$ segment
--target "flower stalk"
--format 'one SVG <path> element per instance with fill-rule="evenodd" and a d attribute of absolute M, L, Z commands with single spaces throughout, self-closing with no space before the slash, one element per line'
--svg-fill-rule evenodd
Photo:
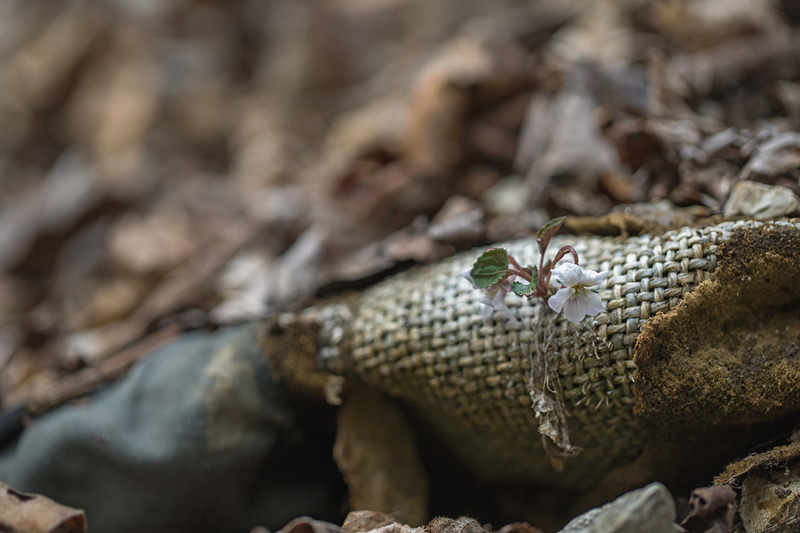
<path fill-rule="evenodd" d="M 602 301 L 597 294 L 586 289 L 599 284 L 607 278 L 608 272 L 599 273 L 580 268 L 578 252 L 571 246 L 564 246 L 558 250 L 552 261 L 544 262 L 545 253 L 550 241 L 563 224 L 564 216 L 547 222 L 535 235 L 540 251 L 539 267 L 522 267 L 517 260 L 504 249 L 488 248 L 475 262 L 472 269 L 461 274 L 477 289 L 486 291 L 486 296 L 480 301 L 487 306 L 483 311 L 484 318 L 488 318 L 496 310 L 504 311 L 508 316 L 514 318 L 504 301 L 507 293 L 512 292 L 519 296 L 530 298 L 537 297 L 547 302 L 550 308 L 557 312 L 563 311 L 567 319 L 574 322 L 582 320 L 586 315 L 594 316 L 603 310 Z M 550 280 L 553 275 L 563 285 L 554 295 L 550 295 Z M 554 268 L 566 255 L 572 255 L 573 263 L 566 262 Z M 517 276 L 528 283 L 516 281 Z"/>

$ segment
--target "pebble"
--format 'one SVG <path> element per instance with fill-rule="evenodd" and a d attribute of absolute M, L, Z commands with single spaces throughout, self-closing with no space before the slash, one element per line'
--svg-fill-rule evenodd
<path fill-rule="evenodd" d="M 780 185 L 773 186 L 751 181 L 740 181 L 735 186 L 724 208 L 724 216 L 739 215 L 748 215 L 756 218 L 763 219 L 785 216 L 796 212 L 798 208 L 798 197 L 789 189 Z"/>
<path fill-rule="evenodd" d="M 601 507 L 593 509 L 577 517 L 568 523 L 559 533 L 637 533 L 641 532 L 656 533 L 673 533 L 684 531 L 675 522 L 676 516 L 675 503 L 670 493 L 665 486 L 659 483 L 651 483 L 645 487 L 632 491 Z"/>

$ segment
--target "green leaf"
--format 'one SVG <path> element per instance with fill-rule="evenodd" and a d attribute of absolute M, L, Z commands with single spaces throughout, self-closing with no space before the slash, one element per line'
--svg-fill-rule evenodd
<path fill-rule="evenodd" d="M 538 280 L 538 269 L 535 267 L 533 267 L 532 272 L 532 280 L 530 284 L 526 284 L 521 282 L 516 281 L 512 283 L 510 287 L 513 292 L 517 295 L 521 297 L 530 296 L 534 291 L 536 287 Z"/>
<path fill-rule="evenodd" d="M 535 287 L 534 285 L 526 284 L 516 281 L 510 285 L 511 290 L 518 296 L 522 297 L 530 295 L 534 291 Z"/>
<path fill-rule="evenodd" d="M 536 233 L 536 237 L 541 253 L 544 253 L 551 239 L 560 228 L 565 218 L 564 216 L 554 219 L 553 219 L 540 228 Z"/>
<path fill-rule="evenodd" d="M 479 288 L 484 289 L 496 284 L 504 280 L 511 274 L 508 269 L 509 262 L 506 249 L 499 248 L 485 251 L 475 262 L 470 273 L 474 282 Z"/>

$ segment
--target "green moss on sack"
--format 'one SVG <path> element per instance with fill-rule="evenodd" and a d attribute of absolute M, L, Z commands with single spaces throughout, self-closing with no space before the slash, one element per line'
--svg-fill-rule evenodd
<path fill-rule="evenodd" d="M 800 409 L 800 236 L 795 228 L 773 224 L 753 229 L 740 230 L 720 248 L 720 260 L 713 280 L 704 281 L 675 308 L 646 322 L 638 339 L 635 352 L 635 414 L 652 427 L 692 428 L 727 427 L 765 422 Z"/>

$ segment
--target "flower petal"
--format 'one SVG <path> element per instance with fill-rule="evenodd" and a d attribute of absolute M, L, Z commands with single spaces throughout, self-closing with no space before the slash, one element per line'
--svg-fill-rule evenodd
<path fill-rule="evenodd" d="M 517 322 L 517 320 L 505 302 L 506 291 L 501 288 L 499 288 L 492 291 L 486 291 L 487 297 L 480 300 L 480 302 L 486 306 L 482 310 L 482 319 L 488 319 L 492 315 L 494 311 L 501 311 L 505 313 L 511 321 Z"/>
<path fill-rule="evenodd" d="M 471 269 L 463 272 L 459 275 L 464 278 L 470 282 L 474 289 L 479 289 L 479 288 L 475 283 L 471 275 Z"/>
<path fill-rule="evenodd" d="M 556 277 L 561 284 L 569 287 L 580 284 L 582 282 L 583 274 L 583 269 L 575 264 L 567 262 L 564 262 L 552 270 L 552 275 Z"/>
<path fill-rule="evenodd" d="M 493 291 L 488 293 L 490 300 L 490 305 L 496 310 L 502 309 L 505 304 L 504 300 L 507 292 L 501 287 Z"/>
<path fill-rule="evenodd" d="M 505 312 L 509 320 L 510 321 L 514 322 L 518 322 L 517 318 L 514 316 L 510 309 L 505 302 L 502 302 L 501 306 L 501 310 Z"/>
<path fill-rule="evenodd" d="M 609 273 L 608 271 L 601 272 L 599 273 L 595 271 L 591 270 L 583 270 L 581 284 L 587 287 L 595 286 L 601 283 L 608 277 Z"/>
<path fill-rule="evenodd" d="M 564 306 L 563 311 L 566 318 L 571 322 L 577 322 L 583 320 L 586 314 L 585 311 L 585 302 L 583 297 L 577 294 L 576 296 L 567 300 Z"/>
<path fill-rule="evenodd" d="M 506 278 L 494 286 L 504 290 L 506 292 L 511 292 L 511 283 L 516 279 L 516 275 L 510 275 L 510 276 Z"/>
<path fill-rule="evenodd" d="M 585 309 L 587 315 L 591 316 L 595 316 L 601 312 L 605 311 L 602 301 L 601 297 L 596 292 L 587 291 L 585 297 L 586 302 Z"/>
<path fill-rule="evenodd" d="M 564 305 L 569 299 L 575 295 L 575 290 L 570 287 L 566 287 L 559 290 L 553 295 L 548 299 L 548 304 L 551 309 L 557 313 L 561 311 Z"/>

